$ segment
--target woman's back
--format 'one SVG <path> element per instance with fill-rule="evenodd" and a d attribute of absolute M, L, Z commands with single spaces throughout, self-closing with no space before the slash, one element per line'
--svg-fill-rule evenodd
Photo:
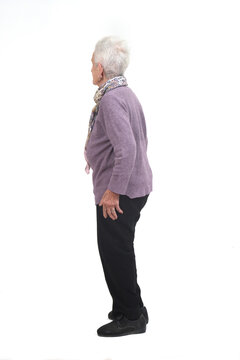
<path fill-rule="evenodd" d="M 87 148 L 87 155 L 90 164 L 93 170 L 93 182 L 95 198 L 95 203 L 98 204 L 104 192 L 108 189 L 119 194 L 128 195 L 130 198 L 143 196 L 152 192 L 152 173 L 147 156 L 147 142 L 148 144 L 146 125 L 145 119 L 141 104 L 133 91 L 127 86 L 122 86 L 112 89 L 104 94 L 100 102 L 99 109 L 91 136 Z"/>

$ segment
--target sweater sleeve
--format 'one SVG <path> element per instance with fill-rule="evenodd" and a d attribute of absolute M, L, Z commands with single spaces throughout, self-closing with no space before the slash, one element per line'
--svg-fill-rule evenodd
<path fill-rule="evenodd" d="M 136 155 L 136 144 L 132 129 L 130 122 L 129 114 L 123 102 L 123 100 L 113 96 L 105 97 L 103 104 L 103 120 L 106 133 L 113 147 L 115 157 L 112 174 L 108 185 L 108 189 L 119 194 L 124 194 L 127 188 L 130 177 L 134 166 Z"/>

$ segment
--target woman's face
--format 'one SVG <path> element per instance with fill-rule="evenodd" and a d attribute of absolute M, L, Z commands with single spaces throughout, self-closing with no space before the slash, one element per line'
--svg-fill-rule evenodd
<path fill-rule="evenodd" d="M 93 57 L 95 55 L 92 55 L 92 60 L 91 58 L 92 64 L 92 69 L 91 69 L 93 80 L 93 84 L 96 85 L 98 84 L 99 78 L 100 77 L 99 70 L 99 63 L 98 65 L 94 64 Z"/>

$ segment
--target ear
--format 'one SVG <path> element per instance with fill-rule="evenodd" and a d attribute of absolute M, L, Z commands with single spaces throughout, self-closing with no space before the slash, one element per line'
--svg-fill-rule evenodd
<path fill-rule="evenodd" d="M 103 75 L 104 70 L 102 64 L 100 63 L 98 63 L 99 70 L 101 75 Z"/>

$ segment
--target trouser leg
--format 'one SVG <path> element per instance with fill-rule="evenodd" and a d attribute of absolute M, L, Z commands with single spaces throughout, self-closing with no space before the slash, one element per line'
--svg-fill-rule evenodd
<path fill-rule="evenodd" d="M 105 219 L 103 215 L 103 211 L 102 206 L 96 205 L 97 215 L 97 233 L 98 247 L 106 282 L 113 301 L 113 311 L 122 312 L 128 319 L 135 319 L 139 317 L 141 313 L 140 309 L 144 305 L 141 296 L 141 290 L 137 282 L 137 272 L 134 248 L 134 244 L 135 226 L 140 217 L 140 213 L 147 201 L 149 195 L 132 199 L 125 195 L 119 195 L 119 206 L 123 211 L 123 215 L 117 212 L 118 220 L 112 220 L 109 216 Z"/>

